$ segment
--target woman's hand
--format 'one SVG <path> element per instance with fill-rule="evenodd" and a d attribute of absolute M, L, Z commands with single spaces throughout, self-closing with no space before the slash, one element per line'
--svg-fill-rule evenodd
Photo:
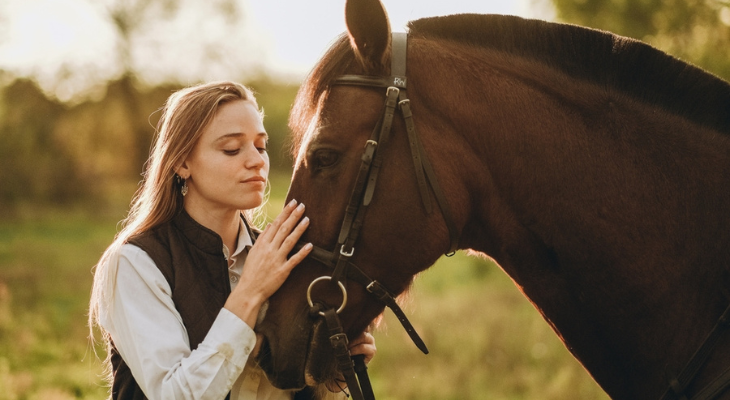
<path fill-rule="evenodd" d="M 253 328 L 261 305 L 280 287 L 289 275 L 292 269 L 308 255 L 312 248 L 309 243 L 288 259 L 286 258 L 310 223 L 307 217 L 301 219 L 304 213 L 304 205 L 292 200 L 275 220 L 268 225 L 258 237 L 253 247 L 249 251 L 243 269 L 240 281 L 229 297 L 224 306 Z"/>
<path fill-rule="evenodd" d="M 352 356 L 358 355 L 362 355 L 366 356 L 364 360 L 366 364 L 370 362 L 375 355 L 377 351 L 375 344 L 375 339 L 369 332 L 365 331 L 361 335 L 354 339 L 349 343 L 349 349 Z"/>

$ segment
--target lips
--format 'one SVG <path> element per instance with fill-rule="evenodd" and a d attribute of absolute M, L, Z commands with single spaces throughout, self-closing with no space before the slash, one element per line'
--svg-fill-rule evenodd
<path fill-rule="evenodd" d="M 260 176 L 254 176 L 241 181 L 244 183 L 253 183 L 257 182 L 266 183 L 266 179 L 264 177 Z"/>

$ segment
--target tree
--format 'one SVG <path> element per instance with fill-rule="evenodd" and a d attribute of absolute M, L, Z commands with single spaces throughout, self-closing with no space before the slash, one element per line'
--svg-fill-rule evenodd
<path fill-rule="evenodd" d="M 730 1 L 726 0 L 552 0 L 559 20 L 609 31 L 620 35 L 632 37 L 646 42 L 668 53 L 697 65 L 727 80 L 730 79 L 730 60 L 728 49 L 730 49 Z"/>

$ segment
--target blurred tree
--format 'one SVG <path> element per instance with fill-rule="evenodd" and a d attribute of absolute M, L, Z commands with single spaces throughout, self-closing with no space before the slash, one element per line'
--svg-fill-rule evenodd
<path fill-rule="evenodd" d="M 73 157 L 60 146 L 53 134 L 55 122 L 67 110 L 63 104 L 47 99 L 34 82 L 27 80 L 16 80 L 0 93 L 0 159 L 2 163 L 0 170 L 0 202 L 5 213 L 9 212 L 8 207 L 30 198 L 40 201 L 66 204 L 75 199 L 82 183 L 74 172 L 75 164 Z"/>
<path fill-rule="evenodd" d="M 668 53 L 697 65 L 725 79 L 730 79 L 730 1 L 726 0 L 552 0 L 559 20 L 609 31 L 642 40 Z"/>
<path fill-rule="evenodd" d="M 127 120 L 130 125 L 133 141 L 131 152 L 133 162 L 139 166 L 143 165 L 149 154 L 150 141 L 152 137 L 138 104 L 139 100 L 135 86 L 136 82 L 133 56 L 132 52 L 135 36 L 149 24 L 153 24 L 155 20 L 162 18 L 171 18 L 177 10 L 178 0 L 108 0 L 104 3 L 107 18 L 116 29 L 117 35 L 117 52 L 118 62 L 122 67 L 122 77 L 116 84 Z"/>

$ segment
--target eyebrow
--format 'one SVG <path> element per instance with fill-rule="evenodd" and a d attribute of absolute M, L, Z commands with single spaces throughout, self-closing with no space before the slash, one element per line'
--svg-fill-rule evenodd
<path fill-rule="evenodd" d="M 217 138 L 213 143 L 217 143 L 228 139 L 234 138 L 238 138 L 244 136 L 245 136 L 245 134 L 241 132 L 234 132 L 236 133 L 231 133 L 225 134 Z M 268 133 L 264 132 L 259 132 L 256 136 L 257 139 L 263 137 L 265 140 L 269 140 L 269 136 Z"/>

